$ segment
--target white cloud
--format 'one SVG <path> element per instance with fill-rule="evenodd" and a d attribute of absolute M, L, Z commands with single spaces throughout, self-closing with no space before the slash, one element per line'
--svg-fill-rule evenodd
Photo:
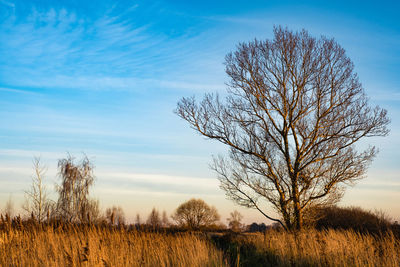
<path fill-rule="evenodd" d="M 134 182 L 144 182 L 157 185 L 164 184 L 174 185 L 179 186 L 192 186 L 202 188 L 217 188 L 219 184 L 217 179 L 193 177 L 187 177 L 158 174 L 133 173 L 114 172 L 102 172 L 98 174 L 110 180 L 116 180 L 114 179 L 122 180 L 126 180 Z"/>

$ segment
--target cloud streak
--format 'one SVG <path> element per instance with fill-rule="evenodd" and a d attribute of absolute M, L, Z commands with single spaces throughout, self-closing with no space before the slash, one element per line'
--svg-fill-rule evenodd
<path fill-rule="evenodd" d="M 46 12 L 40 12 L 34 9 L 28 18 L 22 22 L 11 17 L 3 24 L 0 33 L 0 38 L 4 40 L 0 46 L 0 53 L 3 63 L 7 62 L 7 67 L 3 71 L 3 82 L 17 86 L 55 88 L 65 88 L 91 90 L 140 90 L 157 87 L 166 89 L 189 90 L 216 90 L 221 89 L 223 83 L 205 83 L 199 78 L 192 79 L 198 72 L 188 76 L 182 75 L 183 70 L 187 71 L 201 63 L 202 55 L 196 52 L 197 43 L 200 39 L 196 36 L 190 38 L 184 37 L 170 38 L 162 34 L 154 33 L 146 22 L 125 19 L 120 15 L 107 15 L 93 19 L 82 17 L 65 9 L 56 10 L 52 8 Z M 130 17 L 135 16 L 137 7 L 130 11 Z M 19 75 L 12 74 L 18 71 Z"/>

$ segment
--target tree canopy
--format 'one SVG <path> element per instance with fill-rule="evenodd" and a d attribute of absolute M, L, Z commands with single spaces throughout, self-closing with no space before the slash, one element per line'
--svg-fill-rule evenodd
<path fill-rule="evenodd" d="M 201 227 L 205 227 L 210 226 L 218 221 L 220 217 L 215 207 L 211 207 L 201 199 L 192 199 L 180 205 L 172 216 L 172 217 L 179 225 L 187 227 L 191 229 L 200 229 Z"/>

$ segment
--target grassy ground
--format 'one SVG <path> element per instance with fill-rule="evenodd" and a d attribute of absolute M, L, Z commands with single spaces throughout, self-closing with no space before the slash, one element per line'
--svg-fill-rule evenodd
<path fill-rule="evenodd" d="M 276 231 L 270 231 L 263 234 L 227 235 L 220 237 L 214 237 L 215 243 L 220 249 L 224 250 L 230 261 L 231 266 L 400 266 L 400 241 L 390 232 L 379 237 L 365 234 L 360 234 L 350 231 L 337 231 L 331 230 L 327 231 L 305 230 L 296 234 Z"/>
<path fill-rule="evenodd" d="M 189 233 L 177 234 L 156 233 L 119 230 L 111 230 L 107 228 L 86 228 L 54 229 L 49 227 L 42 230 L 19 230 L 3 231 L 0 235 L 0 266 L 150 266 L 226 266 L 223 253 L 204 238 Z"/>
<path fill-rule="evenodd" d="M 326 231 L 306 230 L 295 234 L 276 231 L 269 231 L 264 234 L 216 234 L 208 235 L 201 233 L 177 233 L 132 231 L 106 227 L 85 227 L 67 226 L 23 227 L 0 227 L 0 266 L 400 266 L 400 240 L 395 238 L 390 232 L 377 238 L 371 235 L 363 235 L 348 231 Z"/>

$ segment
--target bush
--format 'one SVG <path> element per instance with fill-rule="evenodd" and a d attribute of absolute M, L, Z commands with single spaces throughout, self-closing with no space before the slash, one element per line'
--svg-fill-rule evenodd
<path fill-rule="evenodd" d="M 319 208 L 314 210 L 314 215 L 316 219 L 313 225 L 318 229 L 335 229 L 352 230 L 363 233 L 378 233 L 385 232 L 391 228 L 391 222 L 384 213 L 380 212 L 372 212 L 364 210 L 358 207 L 345 207 L 332 206 L 328 207 Z"/>

